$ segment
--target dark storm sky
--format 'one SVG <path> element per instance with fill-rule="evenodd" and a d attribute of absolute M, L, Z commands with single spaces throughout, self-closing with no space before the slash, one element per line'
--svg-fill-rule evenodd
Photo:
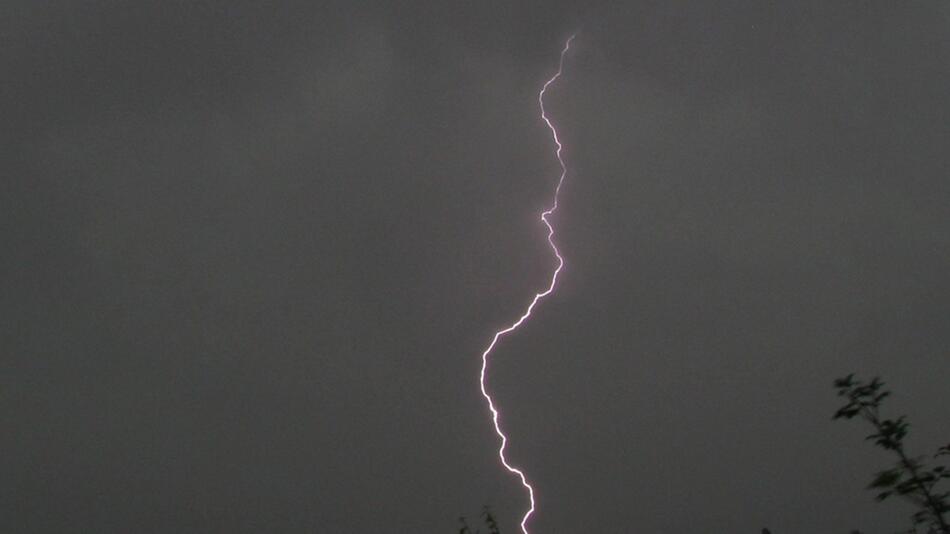
<path fill-rule="evenodd" d="M 559 290 L 497 354 L 490 378 L 512 439 L 510 456 L 531 474 L 539 493 L 538 533 L 754 533 L 764 525 L 779 533 L 889 532 L 907 525 L 907 507 L 875 504 L 862 486 L 887 459 L 862 442 L 865 428 L 828 420 L 837 405 L 829 381 L 849 371 L 883 375 L 897 392 L 891 406 L 913 418 L 913 445 L 926 451 L 947 440 L 950 321 L 950 10 L 945 2 L 621 2 L 595 8 L 547 3 L 447 3 L 57 2 L 9 0 L 0 9 L 0 303 L 0 532 L 318 532 L 322 533 L 451 532 L 457 515 L 492 503 L 510 534 L 526 502 L 519 485 L 495 464 L 495 440 L 477 389 L 478 356 L 494 330 L 513 319 L 554 266 L 535 215 L 549 198 L 558 169 L 534 100 L 568 34 L 582 30 L 547 105 L 563 136 L 569 173 L 556 223 L 567 264 Z"/>

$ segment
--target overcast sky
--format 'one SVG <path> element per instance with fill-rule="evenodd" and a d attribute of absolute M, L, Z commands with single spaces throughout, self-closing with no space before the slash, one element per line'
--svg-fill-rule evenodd
<path fill-rule="evenodd" d="M 559 169 L 537 107 L 537 90 L 553 74 L 564 39 L 581 30 L 546 105 L 564 140 L 568 174 L 555 224 L 567 264 L 559 288 L 518 334 L 499 345 L 489 379 L 511 438 L 510 458 L 527 470 L 538 491 L 537 533 L 725 533 L 885 533 L 908 527 L 908 506 L 876 503 L 863 486 L 889 459 L 864 442 L 861 424 L 829 421 L 837 403 L 830 380 L 849 371 L 882 375 L 896 392 L 890 408 L 911 415 L 914 450 L 930 451 L 948 440 L 950 361 L 950 9 L 946 2 L 622 2 L 590 8 L 587 2 L 385 2 L 46 2 L 7 0 L 0 9 L 0 526 L 3 532 L 194 533 L 449 533 L 460 514 L 477 515 L 482 503 L 494 506 L 506 534 L 513 533 L 527 501 L 517 481 L 497 466 L 495 438 L 476 383 L 480 354 L 494 331 L 514 319 L 555 266 L 536 215 L 549 200 Z"/>

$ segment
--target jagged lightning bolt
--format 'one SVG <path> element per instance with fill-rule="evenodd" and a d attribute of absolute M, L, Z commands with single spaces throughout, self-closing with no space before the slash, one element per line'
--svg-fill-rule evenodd
<path fill-rule="evenodd" d="M 562 170 L 554 192 L 552 206 L 540 213 L 540 220 L 548 229 L 547 240 L 557 260 L 557 265 L 551 277 L 548 287 L 535 295 L 521 316 L 509 326 L 495 333 L 491 342 L 482 354 L 482 364 L 480 374 L 480 387 L 492 416 L 494 428 L 501 441 L 498 452 L 501 463 L 508 471 L 517 476 L 528 493 L 530 506 L 520 522 L 522 533 L 528 534 L 527 522 L 535 510 L 535 502 L 534 489 L 528 480 L 523 470 L 510 464 L 505 455 L 508 438 L 501 428 L 499 421 L 499 412 L 486 387 L 486 373 L 490 354 L 501 337 L 515 330 L 528 318 L 539 301 L 553 292 L 560 272 L 565 263 L 553 240 L 554 228 L 547 218 L 557 210 L 559 193 L 567 172 L 566 166 L 561 156 L 562 147 L 556 129 L 546 114 L 544 106 L 544 95 L 547 90 L 562 74 L 564 58 L 575 36 L 573 34 L 566 42 L 561 52 L 557 72 L 544 83 L 538 94 L 538 101 L 542 120 L 550 130 L 556 149 L 555 154 Z"/>

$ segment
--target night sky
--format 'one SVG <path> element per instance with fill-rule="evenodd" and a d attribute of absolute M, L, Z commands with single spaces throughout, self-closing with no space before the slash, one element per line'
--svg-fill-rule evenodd
<path fill-rule="evenodd" d="M 598 5 L 539 2 L 279 2 L 211 1 L 151 2 L 5 0 L 0 18 L 0 532 L 443 534 L 490 503 L 506 534 L 514 533 L 527 501 L 518 482 L 497 464 L 495 439 L 477 384 L 480 354 L 494 332 L 515 318 L 555 267 L 536 213 L 548 204 L 559 169 L 535 100 L 541 84 L 553 74 L 565 38 L 580 30 L 546 105 L 561 134 L 568 173 L 555 223 L 566 264 L 558 291 L 541 305 L 524 329 L 498 346 L 488 383 L 503 410 L 512 460 L 527 470 L 539 494 L 532 530 L 540 534 L 713 533 L 884 533 L 908 527 L 909 506 L 875 502 L 864 485 L 891 460 L 863 440 L 869 429 L 829 418 L 839 405 L 830 381 L 851 371 L 884 377 L 895 392 L 890 409 L 911 416 L 911 448 L 929 452 L 948 440 L 950 358 L 950 5 L 945 2 L 620 2 Z"/>

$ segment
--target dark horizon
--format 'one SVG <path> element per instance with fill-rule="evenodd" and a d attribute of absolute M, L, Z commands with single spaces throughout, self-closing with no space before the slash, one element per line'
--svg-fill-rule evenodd
<path fill-rule="evenodd" d="M 883 376 L 895 393 L 887 409 L 910 416 L 912 448 L 923 454 L 947 441 L 950 315 L 950 3 L 800 2 L 790 5 L 740 2 L 423 3 L 401 6 L 325 2 L 45 3 L 10 0 L 0 16 L 2 91 L 2 319 L 0 532 L 449 532 L 490 504 L 505 534 L 514 533 L 527 500 L 519 483 L 497 464 L 497 445 L 478 386 L 479 356 L 494 332 L 510 322 L 549 278 L 554 263 L 536 214 L 547 205 L 560 169 L 537 106 L 537 91 L 554 72 L 565 38 L 578 31 L 561 78 L 544 102 L 562 137 L 567 174 L 554 222 L 565 265 L 557 290 L 494 355 L 488 384 L 503 409 L 511 459 L 529 473 L 539 496 L 532 534 L 731 532 L 870 534 L 908 528 L 908 506 L 876 503 L 864 486 L 890 460 L 863 440 L 866 429 L 830 420 L 838 404 L 831 380 L 848 372 Z"/>

